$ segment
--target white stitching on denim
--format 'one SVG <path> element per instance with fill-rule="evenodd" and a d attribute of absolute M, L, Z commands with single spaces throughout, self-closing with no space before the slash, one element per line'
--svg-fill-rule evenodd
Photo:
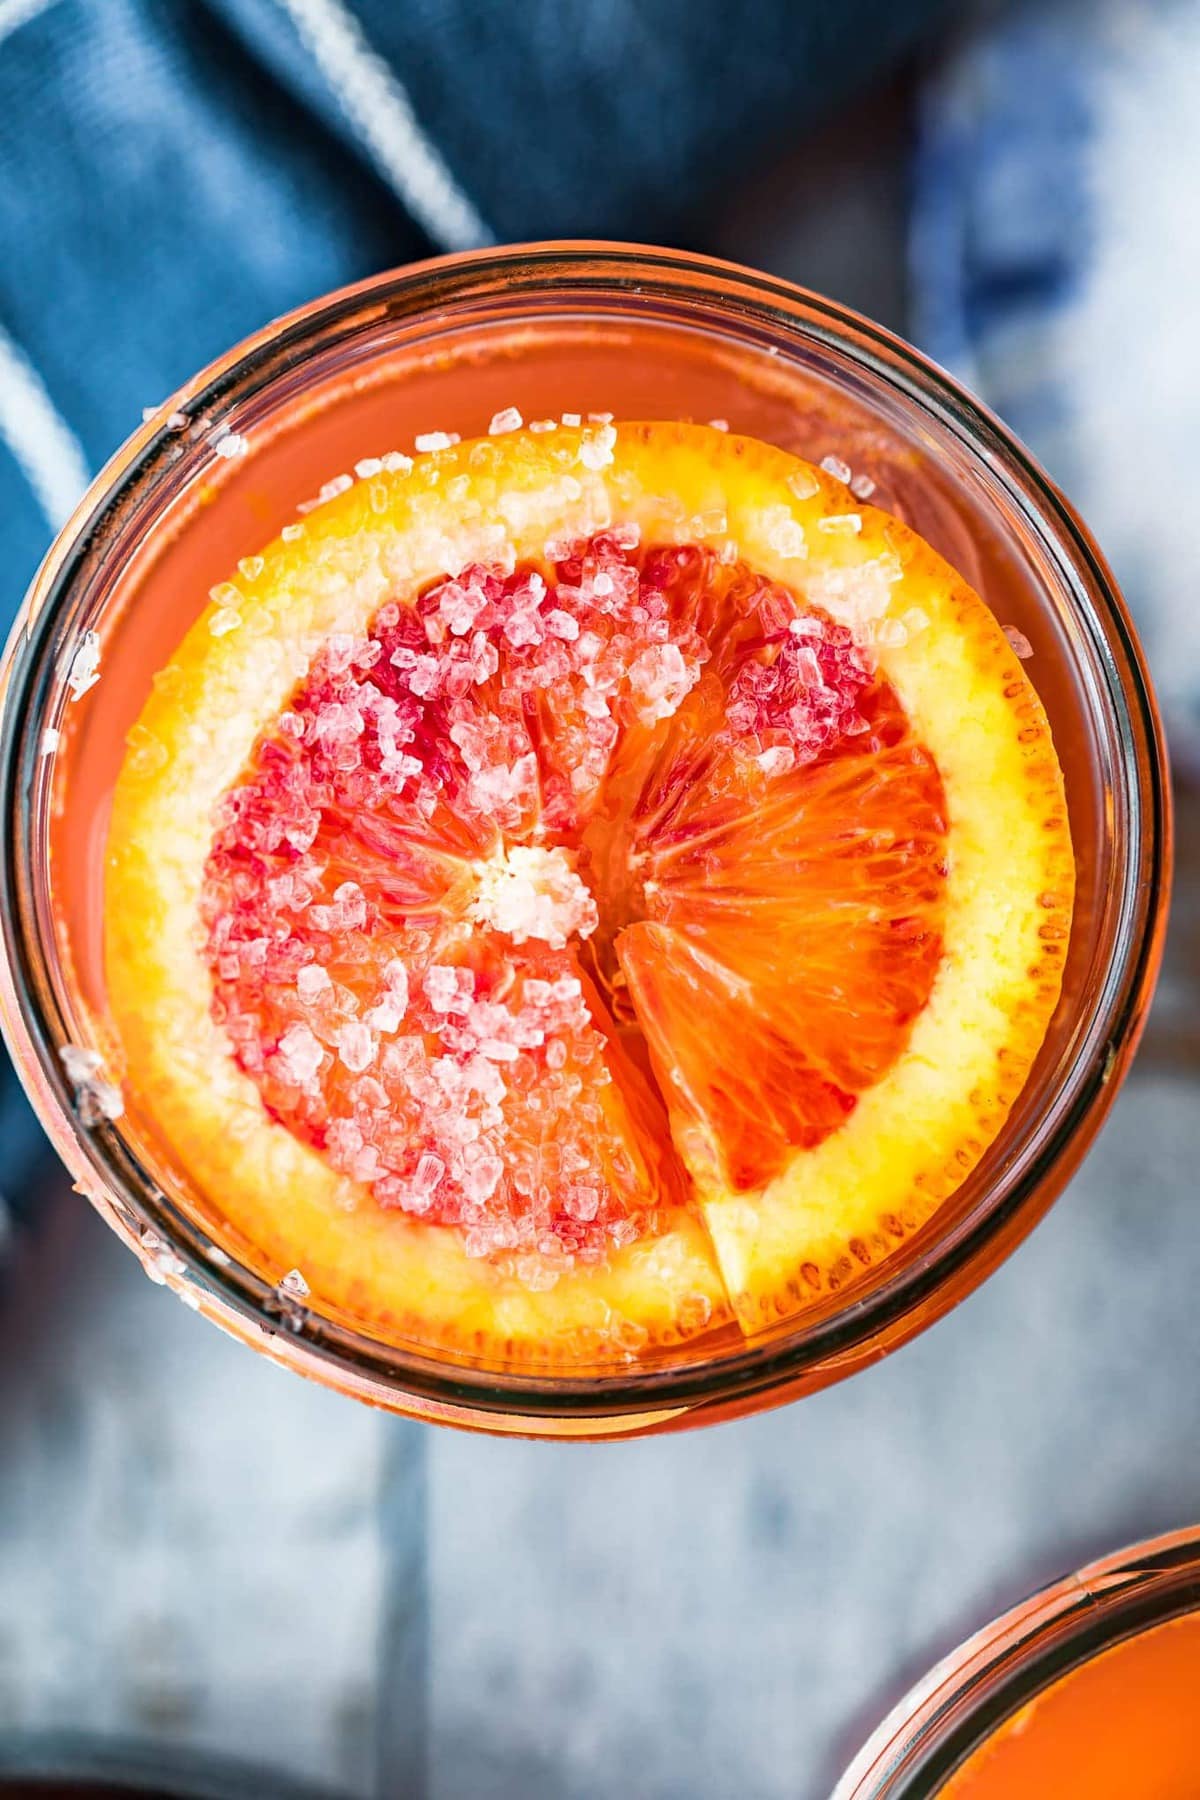
<path fill-rule="evenodd" d="M 56 530 L 67 520 L 91 479 L 84 451 L 73 431 L 58 412 L 38 372 L 8 334 L 0 326 L 0 436 L 20 468 L 50 525 Z"/>
<path fill-rule="evenodd" d="M 279 0 L 302 41 L 314 57 L 380 173 L 396 191 L 419 224 L 445 249 L 465 249 L 494 241 L 491 232 L 421 127 L 408 95 L 394 71 L 369 45 L 357 21 L 339 0 Z"/>

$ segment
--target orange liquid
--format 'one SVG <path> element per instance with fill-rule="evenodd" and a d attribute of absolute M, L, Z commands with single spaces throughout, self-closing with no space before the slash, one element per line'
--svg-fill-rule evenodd
<path fill-rule="evenodd" d="M 476 324 L 419 346 L 396 339 L 354 362 L 317 363 L 295 371 L 265 403 L 250 402 L 233 421 L 249 442 L 249 454 L 188 474 L 129 559 L 112 559 L 105 576 L 102 677 L 82 708 L 68 708 L 53 771 L 56 796 L 49 833 L 52 902 L 61 956 L 73 997 L 103 1039 L 106 1008 L 103 939 L 104 854 L 113 788 L 129 731 L 143 707 L 153 674 L 166 664 L 218 581 L 297 518 L 296 507 L 360 458 L 412 448 L 415 435 L 439 429 L 477 436 L 494 413 L 514 404 L 528 421 L 563 412 L 609 412 L 621 418 L 714 420 L 813 461 L 834 454 L 876 484 L 870 502 L 905 519 L 979 590 L 998 618 L 1037 642 L 1029 672 L 1050 716 L 1066 776 L 1077 865 L 1075 921 L 1063 992 L 1063 1013 L 1070 1016 L 1088 976 L 1109 876 L 1100 847 L 1110 828 L 1110 805 L 1086 689 L 1070 648 L 1070 622 L 1046 603 L 1054 584 L 1033 533 L 1001 516 L 973 464 L 880 389 L 868 390 L 860 378 L 779 360 L 770 352 L 638 315 L 625 318 L 543 319 L 530 326 Z M 176 1165 L 157 1133 L 152 1106 L 130 1106 L 122 1127 L 148 1164 L 169 1171 L 169 1187 L 233 1254 L 257 1267 L 261 1258 Z M 1014 1120 L 1045 1105 L 1054 1058 L 1040 1059 L 1014 1112 Z"/>
<path fill-rule="evenodd" d="M 1200 1793 L 1200 1614 L 1161 1624 L 1111 1648 L 1058 1681 L 1002 1727 L 941 1791 L 944 1800 L 1165 1800 L 1196 1800 Z"/>

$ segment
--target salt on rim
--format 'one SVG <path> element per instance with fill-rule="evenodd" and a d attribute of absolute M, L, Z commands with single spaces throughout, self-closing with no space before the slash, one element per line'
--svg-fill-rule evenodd
<path fill-rule="evenodd" d="M 74 1090 L 75 1107 L 81 1123 L 87 1128 L 120 1118 L 124 1112 L 124 1100 L 119 1088 L 102 1075 L 103 1059 L 96 1050 L 68 1042 L 60 1046 L 58 1054 L 68 1081 Z"/>
<path fill-rule="evenodd" d="M 72 654 L 66 678 L 66 683 L 73 699 L 79 699 L 98 682 L 101 657 L 100 635 L 93 629 L 87 629 Z"/>

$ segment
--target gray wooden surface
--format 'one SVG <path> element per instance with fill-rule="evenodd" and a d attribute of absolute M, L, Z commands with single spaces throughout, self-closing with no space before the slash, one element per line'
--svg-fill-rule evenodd
<path fill-rule="evenodd" d="M 1128 1539 L 1200 1517 L 1199 1218 L 1195 1198 L 1200 1132 L 1194 1073 L 1156 1066 L 1153 1053 L 1134 1073 L 1091 1160 L 1047 1221 L 982 1291 L 919 1340 L 870 1372 L 786 1411 L 689 1437 L 588 1448 L 479 1440 L 388 1421 L 291 1378 L 223 1338 L 146 1280 L 74 1194 L 50 1201 L 39 1252 L 0 1331 L 0 1728 L 71 1726 L 220 1748 L 339 1783 L 352 1795 L 529 1796 L 736 1796 L 821 1800 L 838 1763 L 905 1681 L 970 1628 L 1041 1579 Z"/>
<path fill-rule="evenodd" d="M 1145 1052 L 1088 1164 L 1044 1225 L 980 1293 L 918 1341 L 857 1379 L 788 1410 L 690 1437 L 599 1447 L 551 1447 L 465 1438 L 384 1419 L 289 1377 L 224 1338 L 146 1280 L 84 1204 L 62 1187 L 48 1195 L 0 1312 L 0 1730 L 66 1727 L 212 1747 L 325 1780 L 358 1797 L 519 1800 L 618 1796 L 822 1800 L 837 1768 L 903 1685 L 965 1632 L 1042 1579 L 1129 1538 L 1200 1517 L 1200 1239 L 1197 1003 L 1200 999 L 1200 806 L 1190 802 L 1169 982 Z M 903 323 L 902 105 L 888 95 L 871 101 L 874 138 L 859 119 L 823 135 L 745 205 L 732 200 L 718 219 L 718 245 Z"/>

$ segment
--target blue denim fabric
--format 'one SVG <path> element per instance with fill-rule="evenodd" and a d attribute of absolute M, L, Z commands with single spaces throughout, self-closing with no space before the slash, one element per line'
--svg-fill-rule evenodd
<path fill-rule="evenodd" d="M 6 627 L 45 547 L 87 473 L 94 473 L 141 417 L 198 367 L 271 317 L 341 282 L 464 242 L 566 235 L 618 236 L 703 245 L 705 197 L 882 66 L 936 9 L 932 0 L 746 1 L 734 10 L 716 0 L 273 0 L 0 0 L 0 624 Z M 0 1187 L 20 1193 L 40 1143 L 6 1068 L 0 1078 L 0 1123 L 8 1169 Z M 460 208 L 420 204 L 422 150 L 431 152 Z M 396 94 L 379 94 L 393 81 L 416 129 L 396 150 Z M 46 445 L 47 418 L 63 441 Z"/>

